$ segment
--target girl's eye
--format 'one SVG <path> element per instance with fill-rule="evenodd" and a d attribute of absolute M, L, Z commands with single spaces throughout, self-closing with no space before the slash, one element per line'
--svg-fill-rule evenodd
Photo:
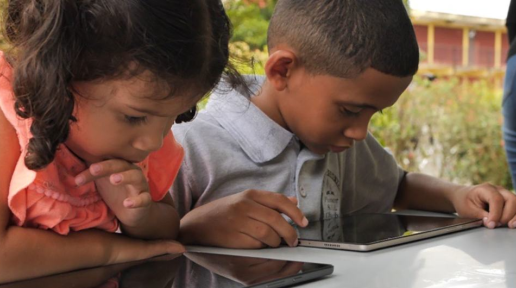
<path fill-rule="evenodd" d="M 147 117 L 137 117 L 125 115 L 125 119 L 129 124 L 134 125 L 144 124 L 147 120 Z"/>
<path fill-rule="evenodd" d="M 343 107 L 342 106 L 341 111 L 344 115 L 354 117 L 358 117 L 360 113 L 363 110 L 360 108 L 355 108 L 355 109 Z"/>

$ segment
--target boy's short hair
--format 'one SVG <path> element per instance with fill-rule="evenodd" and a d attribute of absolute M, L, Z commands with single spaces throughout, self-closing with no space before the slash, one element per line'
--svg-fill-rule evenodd
<path fill-rule="evenodd" d="M 417 72 L 419 60 L 419 50 L 413 27 L 405 7 L 401 0 L 278 0 L 268 31 L 269 50 L 280 44 L 286 44 L 295 50 L 301 63 L 310 73 L 322 75 L 326 74 L 338 77 L 349 78 L 357 76 L 365 70 L 370 67 L 386 74 L 401 77 L 412 76 Z"/>

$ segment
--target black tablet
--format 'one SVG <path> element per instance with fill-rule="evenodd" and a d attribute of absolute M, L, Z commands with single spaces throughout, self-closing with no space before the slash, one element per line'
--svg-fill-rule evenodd
<path fill-rule="evenodd" d="M 141 261 L 73 271 L 29 280 L 0 284 L 0 288 L 68 288 L 72 287 L 81 288 L 230 288 L 252 287 L 257 288 L 270 288 L 289 287 L 309 281 L 314 281 L 333 273 L 333 266 L 326 264 L 300 262 L 248 257 L 201 253 L 185 253 L 184 256 L 174 257 L 170 255 L 157 257 Z"/>

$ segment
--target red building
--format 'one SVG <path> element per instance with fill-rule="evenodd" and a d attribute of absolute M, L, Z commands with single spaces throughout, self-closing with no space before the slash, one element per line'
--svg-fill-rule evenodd
<path fill-rule="evenodd" d="M 494 76 L 496 80 L 502 79 L 505 69 L 505 63 L 509 45 L 504 20 L 457 15 L 433 12 L 412 10 L 411 15 L 422 56 L 419 74 L 430 74 L 447 76 L 452 75 L 461 75 L 471 77 L 483 77 Z"/>

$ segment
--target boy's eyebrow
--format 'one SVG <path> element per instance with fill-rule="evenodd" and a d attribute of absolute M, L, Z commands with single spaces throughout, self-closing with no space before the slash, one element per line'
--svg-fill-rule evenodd
<path fill-rule="evenodd" d="M 368 108 L 372 109 L 376 111 L 378 111 L 382 110 L 373 105 L 365 103 L 346 102 L 344 102 L 340 101 L 339 104 L 342 105 L 348 105 L 357 107 L 362 108 Z"/>

